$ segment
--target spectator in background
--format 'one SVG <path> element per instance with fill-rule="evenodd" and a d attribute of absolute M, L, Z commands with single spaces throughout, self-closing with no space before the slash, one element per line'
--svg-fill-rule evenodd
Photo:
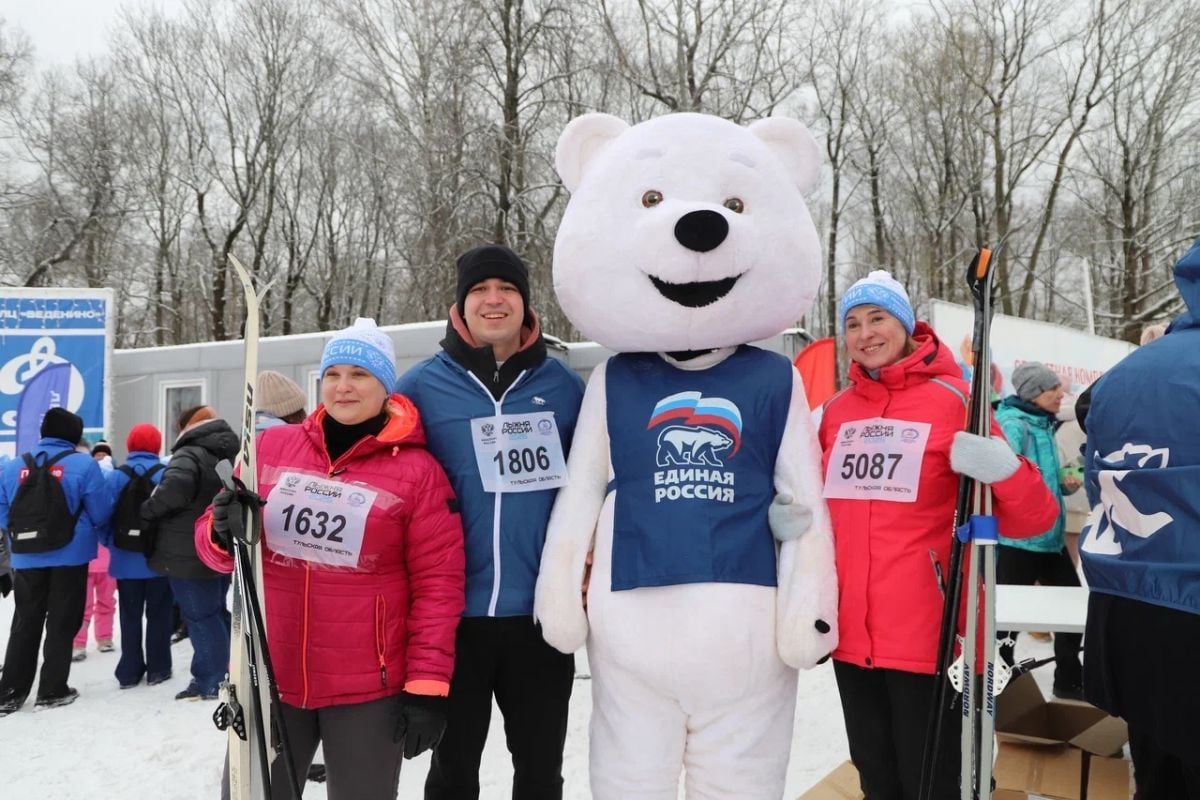
<path fill-rule="evenodd" d="M 1046 485 L 1058 504 L 1058 513 L 1053 525 L 1038 536 L 1016 539 L 1000 536 L 997 554 L 997 580 L 1000 584 L 1058 586 L 1080 586 L 1080 580 L 1064 544 L 1065 516 L 1064 496 L 1079 490 L 1080 478 L 1062 471 L 1055 436 L 1064 392 L 1060 380 L 1052 370 L 1039 362 L 1024 362 L 1013 371 L 1012 380 L 1016 393 L 1002 399 L 995 414 L 1013 451 L 1036 464 Z M 1053 686 L 1054 695 L 1063 699 L 1082 699 L 1082 669 L 1079 658 L 1080 634 L 1060 632 L 1054 635 L 1056 668 Z M 1017 632 L 997 632 L 1002 642 L 1001 651 L 1006 661 L 1012 665 Z"/>
<path fill-rule="evenodd" d="M 96 528 L 106 525 L 112 510 L 99 466 L 88 455 L 75 452 L 83 431 L 83 419 L 63 408 L 50 408 L 41 424 L 41 438 L 30 452 L 6 465 L 0 485 L 0 526 L 7 534 L 12 555 L 16 604 L 0 682 L 0 717 L 18 710 L 23 705 L 34 682 L 39 643 L 46 632 L 36 705 L 44 707 L 65 706 L 78 698 L 78 691 L 68 685 L 72 640 L 82 621 L 88 564 L 97 554 Z M 26 514 L 23 503 L 14 504 L 18 490 L 33 468 L 28 465 L 48 466 L 60 481 L 68 512 L 76 521 L 63 546 L 42 552 L 23 552 L 14 542 L 10 523 L 17 514 Z"/>
<path fill-rule="evenodd" d="M 112 451 L 110 446 L 105 440 L 101 439 L 97 443 L 91 450 L 91 455 L 98 463 L 103 471 L 108 472 L 114 470 L 114 464 Z"/>
<path fill-rule="evenodd" d="M 135 491 L 134 476 L 146 476 L 155 487 L 162 480 L 165 471 L 158 456 L 163 438 L 154 425 L 144 423 L 132 426 L 126 440 L 127 462 L 105 476 L 114 510 L 112 522 L 103 535 L 111 550 L 109 573 L 117 582 L 122 654 L 114 672 L 121 689 L 136 687 L 144 676 L 148 685 L 161 684 L 172 677 L 172 659 L 170 647 L 173 596 L 168 579 L 150 568 L 145 553 L 145 540 L 151 531 L 139 528 L 139 536 L 119 535 L 134 524 L 134 520 L 125 521 L 125 516 L 139 509 L 133 504 L 138 498 L 124 494 Z M 140 549 L 131 543 L 140 539 Z M 143 617 L 145 621 L 145 634 L 143 643 Z"/>
<path fill-rule="evenodd" d="M 302 422 L 306 416 L 304 407 L 306 399 L 304 392 L 293 380 L 279 372 L 267 369 L 257 375 L 256 398 L 255 432 L 259 433 L 268 428 L 286 424 L 296 424 Z"/>
<path fill-rule="evenodd" d="M 230 628 L 225 596 L 229 583 L 227 579 L 204 564 L 196 553 L 193 530 L 195 523 L 222 486 L 214 468 L 219 460 L 234 458 L 241 442 L 227 422 L 207 405 L 186 409 L 179 418 L 180 434 L 172 448 L 172 457 L 155 492 L 142 506 L 142 516 L 147 526 L 156 530 L 148 562 L 151 569 L 168 578 L 193 646 L 192 681 L 175 699 L 215 699 L 228 665 Z"/>
<path fill-rule="evenodd" d="M 74 639 L 72 660 L 78 662 L 87 658 L 88 629 L 94 621 L 94 635 L 99 652 L 112 652 L 115 648 L 113 642 L 113 624 L 116 607 L 116 581 L 108 573 L 110 558 L 109 550 L 102 543 L 98 543 L 96 556 L 89 563 L 82 624 Z M 111 469 L 106 472 L 102 469 L 105 474 L 111 474 Z"/>

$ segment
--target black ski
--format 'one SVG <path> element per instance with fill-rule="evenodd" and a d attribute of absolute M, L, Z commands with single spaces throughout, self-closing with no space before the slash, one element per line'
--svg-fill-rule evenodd
<path fill-rule="evenodd" d="M 967 545 L 958 532 L 971 515 L 973 502 L 976 498 L 976 481 L 962 475 L 959 481 L 942 615 L 936 664 L 933 701 L 928 718 L 922 766 L 920 800 L 931 800 L 943 735 L 943 721 L 954 700 L 949 672 L 954 656 L 958 615 L 964 583 L 964 555 Z M 988 346 L 992 316 L 991 251 L 983 247 L 977 254 L 967 270 L 967 283 L 971 289 L 974 308 L 972 348 L 974 363 L 965 429 L 983 436 L 990 435 L 990 362 Z M 965 672 L 963 702 L 964 725 L 974 729 L 974 716 L 970 713 L 972 687 L 975 683 L 972 657 L 971 670 Z M 969 786 L 973 779 L 972 768 L 959 779 Z M 974 644 L 963 643 L 964 653 Z"/>

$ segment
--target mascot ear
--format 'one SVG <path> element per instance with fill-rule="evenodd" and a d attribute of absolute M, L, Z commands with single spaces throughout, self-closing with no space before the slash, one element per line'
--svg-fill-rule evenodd
<path fill-rule="evenodd" d="M 572 120 L 564 129 L 558 140 L 555 159 L 556 169 L 565 187 L 572 193 L 576 190 L 594 158 L 622 133 L 630 127 L 626 122 L 612 115 L 601 113 L 589 113 Z"/>
<path fill-rule="evenodd" d="M 821 154 L 817 142 L 804 124 L 794 119 L 783 117 L 769 117 L 751 124 L 748 130 L 762 140 L 787 169 L 790 177 L 804 195 L 816 188 L 820 176 Z"/>

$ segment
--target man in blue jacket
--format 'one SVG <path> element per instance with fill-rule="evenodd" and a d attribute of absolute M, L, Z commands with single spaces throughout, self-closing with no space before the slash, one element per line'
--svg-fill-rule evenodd
<path fill-rule="evenodd" d="M 1200 800 L 1200 694 L 1195 683 L 1200 671 L 1200 383 L 1200 244 L 1198 240 L 1175 266 L 1174 278 L 1189 310 L 1173 322 L 1166 335 L 1131 353 L 1094 384 L 1086 420 L 1085 484 L 1093 509 L 1081 536 L 1081 558 L 1090 589 L 1085 645 L 1084 691 L 1087 700 L 1128 722 L 1138 800 Z"/>
<path fill-rule="evenodd" d="M 506 247 L 485 244 L 459 257 L 456 304 L 451 308 L 442 352 L 410 369 L 395 386 L 419 407 L 430 449 L 448 473 L 459 502 L 464 527 L 467 564 L 467 607 L 457 632 L 455 669 L 450 690 L 446 734 L 434 752 L 425 788 L 426 800 L 472 800 L 479 796 L 478 770 L 490 723 L 493 695 L 502 715 L 514 767 L 513 800 L 557 800 L 562 797 L 562 759 L 574 670 L 573 656 L 563 654 L 546 644 L 532 618 L 534 591 L 550 512 L 558 487 L 566 481 L 565 458 L 582 399 L 583 381 L 561 362 L 548 356 L 537 316 L 530 307 L 527 269 L 519 257 Z"/>
<path fill-rule="evenodd" d="M 112 506 L 100 467 L 89 454 L 74 452 L 83 434 L 83 420 L 63 408 L 49 409 L 39 429 L 42 437 L 30 453 L 39 465 L 63 452 L 71 453 L 56 464 L 55 476 L 60 481 L 70 514 L 77 515 L 73 535 L 64 546 L 44 552 L 22 553 L 14 548 L 9 522 L 11 504 L 27 471 L 23 458 L 14 459 L 4 469 L 0 484 L 0 526 L 8 536 L 15 571 L 14 591 L 16 603 L 0 684 L 0 717 L 16 711 L 23 705 L 33 684 L 37 662 L 37 648 L 45 628 L 45 640 L 36 706 L 53 707 L 72 703 L 79 693 L 67 685 L 71 663 L 72 640 L 82 623 L 88 564 L 97 554 L 97 528 L 108 523 Z"/>
<path fill-rule="evenodd" d="M 119 616 L 121 635 L 121 656 L 114 674 L 122 690 L 138 686 L 144 675 L 149 686 L 167 681 L 172 675 L 171 643 L 173 594 L 168 579 L 150 568 L 144 550 L 125 545 L 113 534 L 122 523 L 116 510 L 123 492 L 134 479 L 125 470 L 144 476 L 155 486 L 161 481 L 164 469 L 160 459 L 162 436 L 156 427 L 148 423 L 140 423 L 131 428 L 126 440 L 128 456 L 122 468 L 109 471 L 105 476 L 115 517 L 102 535 L 110 551 L 109 574 L 117 580 Z M 139 541 L 148 532 L 140 530 L 139 522 Z M 145 620 L 145 634 L 143 650 L 143 616 Z"/>

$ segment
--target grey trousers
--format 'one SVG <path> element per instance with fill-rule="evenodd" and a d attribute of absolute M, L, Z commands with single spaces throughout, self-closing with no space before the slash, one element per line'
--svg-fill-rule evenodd
<path fill-rule="evenodd" d="M 394 741 L 397 698 L 390 697 L 365 703 L 329 707 L 313 710 L 303 709 L 283 704 L 282 710 L 296 771 L 297 782 L 302 789 L 318 745 L 322 744 L 327 776 L 326 788 L 328 800 L 393 800 L 397 797 L 403 745 Z M 274 761 L 271 768 L 272 800 L 293 800 L 282 756 Z M 227 754 L 222 780 L 221 800 L 229 800 Z"/>

